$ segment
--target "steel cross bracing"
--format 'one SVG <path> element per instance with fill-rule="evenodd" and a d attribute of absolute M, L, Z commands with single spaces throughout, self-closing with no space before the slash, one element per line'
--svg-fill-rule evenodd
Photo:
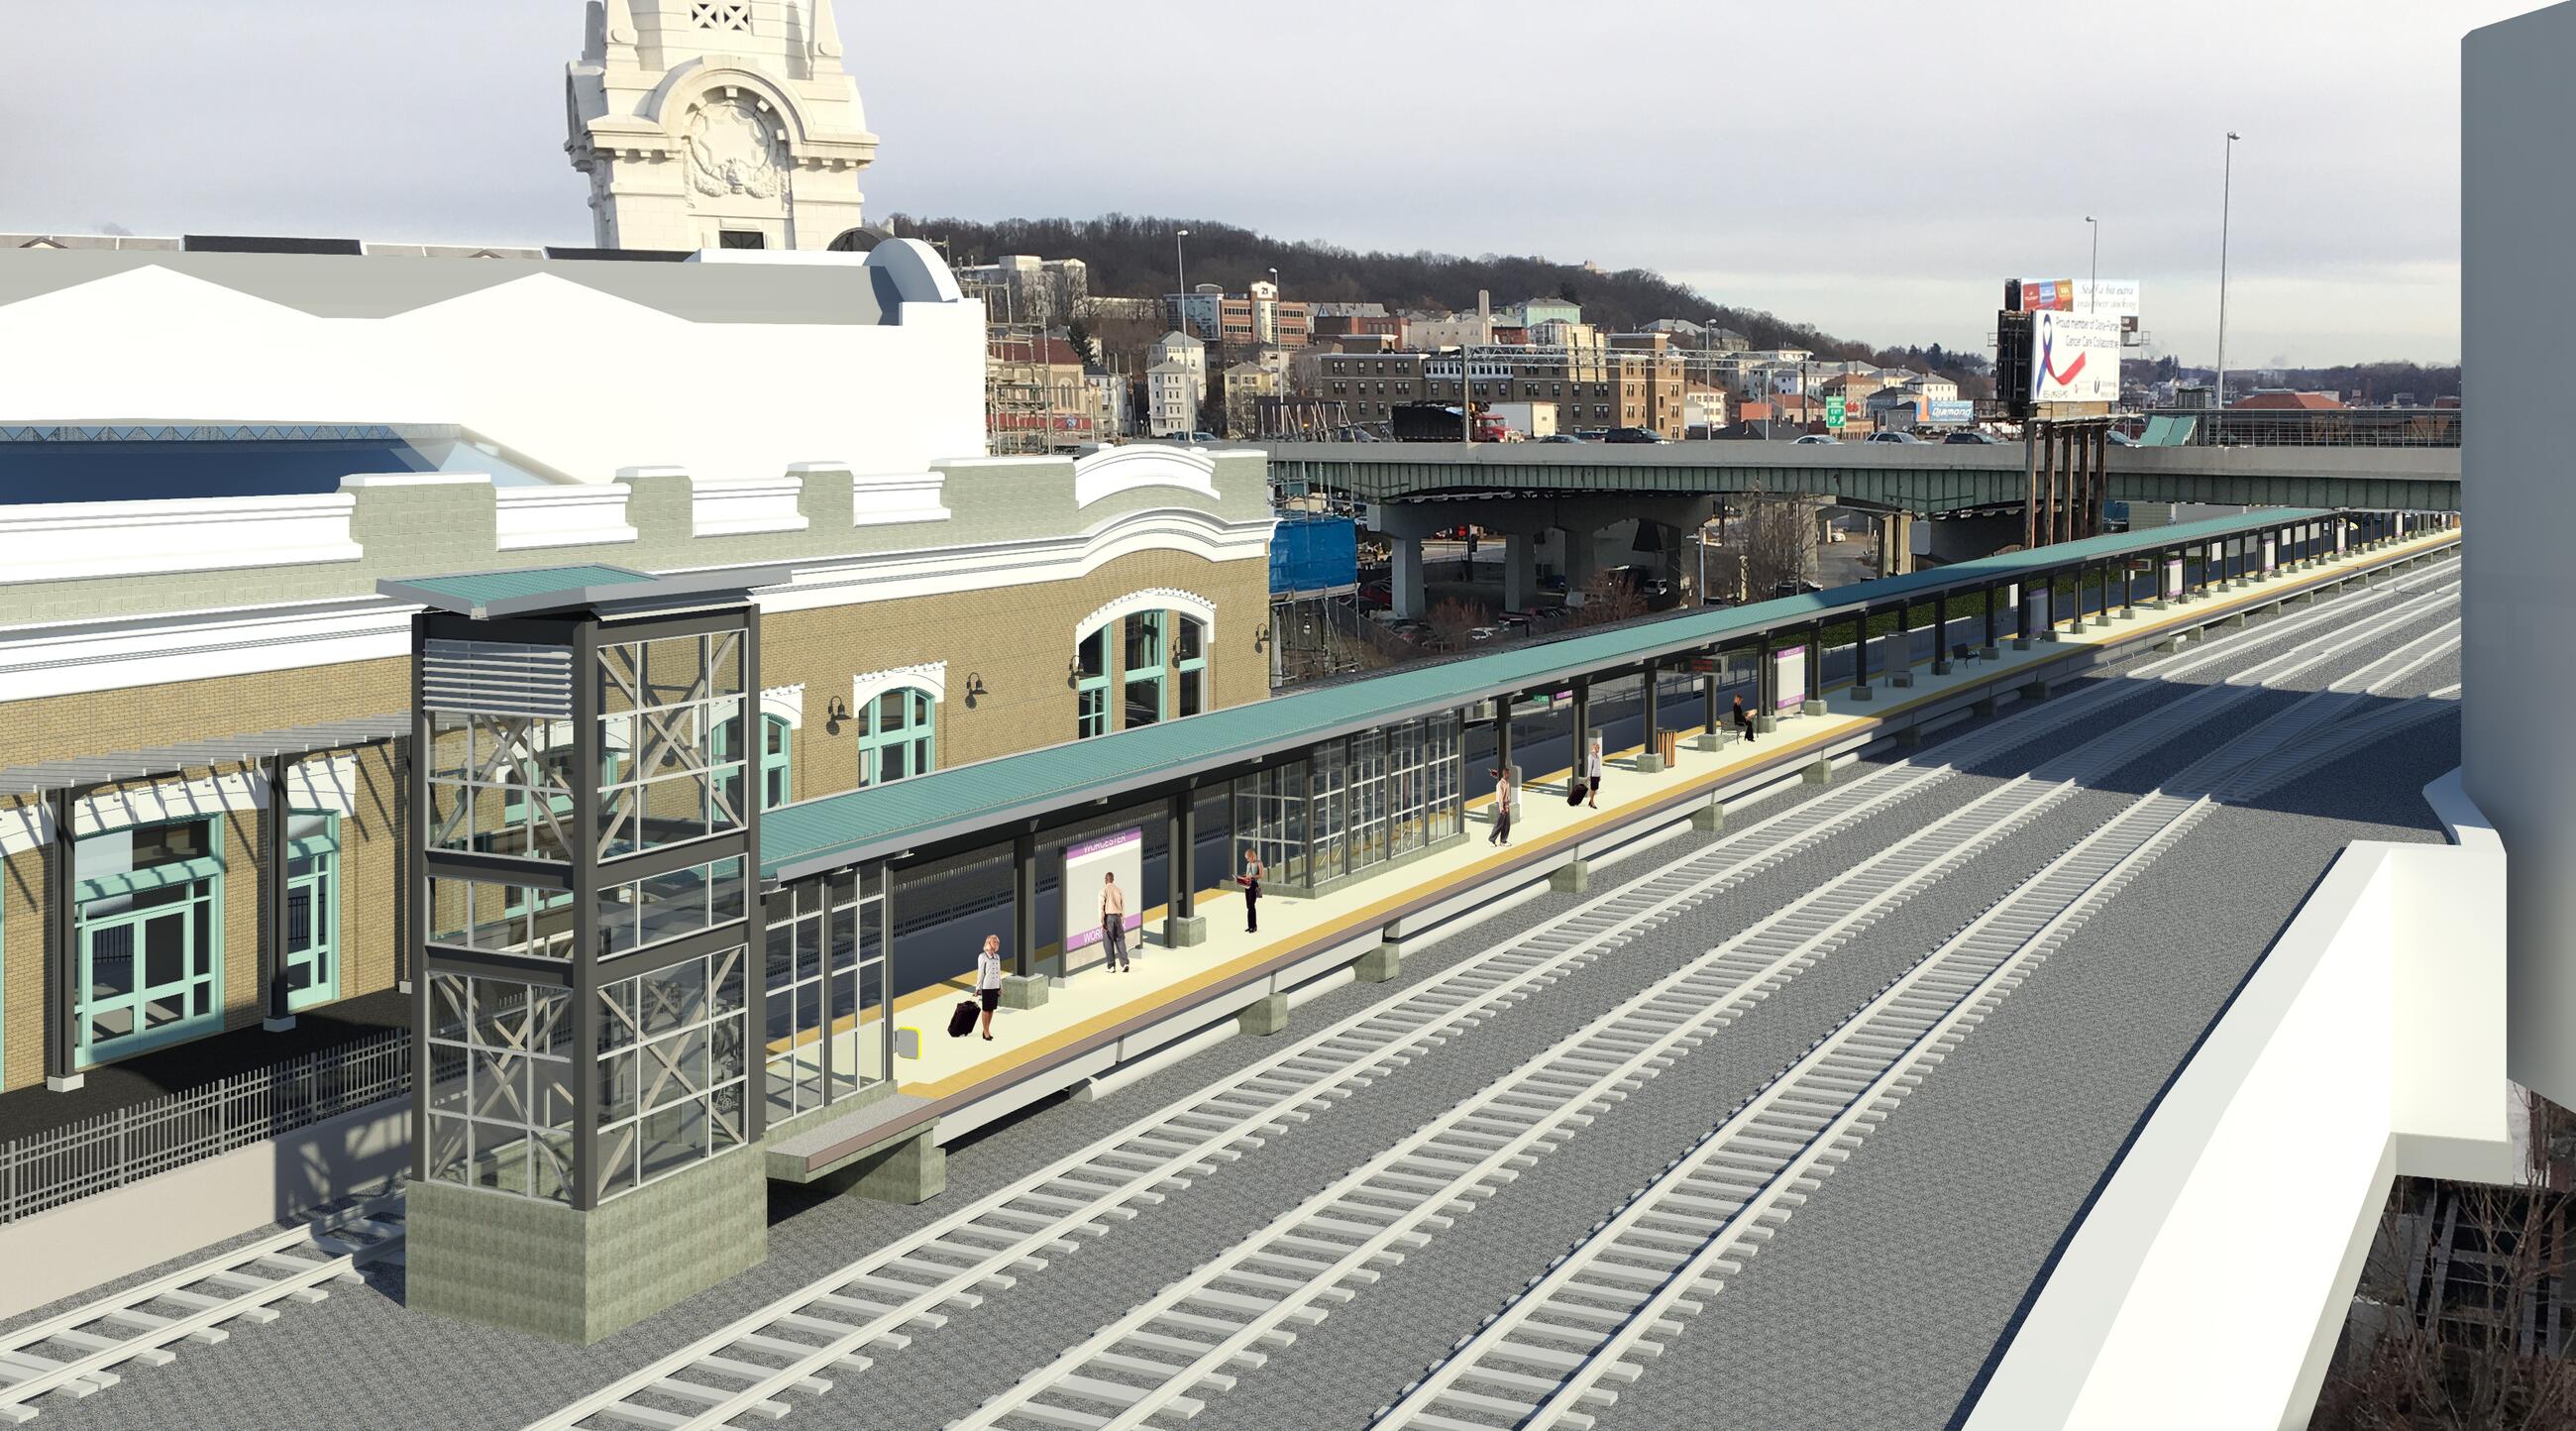
<path fill-rule="evenodd" d="M 323 1282 L 359 1282 L 358 1266 L 400 1258 L 399 1199 L 389 1193 L 300 1228 L 237 1247 L 65 1313 L 0 1335 L 0 1421 L 23 1424 L 37 1417 L 36 1399 L 51 1393 L 82 1399 L 119 1383 L 118 1367 L 130 1361 L 160 1366 L 176 1359 L 171 1347 L 182 1341 L 210 1344 L 226 1341 L 230 1322 L 265 1323 L 277 1319 L 276 1302 L 318 1303 L 327 1297 Z"/>
<path fill-rule="evenodd" d="M 2278 782 L 2273 757 L 2309 744 L 2340 755 L 2388 732 L 2356 732 L 2350 701 L 2381 693 L 2458 648 L 2457 626 L 2446 625 L 2366 665 L 2199 759 L 2090 834 L 1929 954 L 1733 1112 L 1456 1348 L 1381 1413 L 1375 1425 L 1438 1431 L 1486 1431 L 1493 1426 L 1588 1429 L 1619 1386 L 1636 1380 L 1687 1318 L 1697 1313 L 1926 1074 L 2032 970 L 2221 800 L 2249 798 Z"/>
<path fill-rule="evenodd" d="M 2082 780 L 2106 775 L 2254 692 L 2251 686 L 2202 688 L 1967 805 L 1663 978 L 1567 1039 L 1561 1050 L 1463 1102 L 955 1423 L 951 1428 L 1137 1427 L 1166 1411 L 1186 1417 L 1312 1323 L 1517 1175 L 1524 1167 L 1903 901 L 2065 798 Z M 2270 662 L 2270 681 L 2286 680 L 2379 633 L 2334 634 Z"/>
<path fill-rule="evenodd" d="M 1201 1091 L 1179 1108 L 1152 1115 L 531 1425 L 530 1431 L 625 1424 L 665 1428 L 715 1426 L 744 1413 L 780 1415 L 786 1390 L 824 1390 L 828 1371 L 866 1369 L 866 1350 L 907 1346 L 908 1334 L 945 1325 L 942 1309 L 975 1306 L 981 1290 L 995 1290 L 1163 1199 L 1163 1192 L 1282 1133 L 1345 1096 L 1659 923 L 1968 766 L 2038 738 L 2135 691 L 2115 680 L 2066 700 L 2035 706 L 1929 754 L 1939 765 L 1896 765 L 1731 835 L 1669 870 L 1580 907 L 1548 931 L 1474 955 L 1425 982 Z M 2198 652 L 2147 664 L 2134 677 L 2179 676 L 2393 599 L 2406 588 L 2391 584 L 2327 612 L 2266 624 L 2216 653 Z"/>

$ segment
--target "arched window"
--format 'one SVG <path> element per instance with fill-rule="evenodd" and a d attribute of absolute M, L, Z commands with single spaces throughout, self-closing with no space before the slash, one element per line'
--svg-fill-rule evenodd
<path fill-rule="evenodd" d="M 860 755 L 859 784 L 874 785 L 925 773 L 936 768 L 935 735 L 935 702 L 930 692 L 918 687 L 906 686 L 882 690 L 867 702 L 859 741 Z"/>
<path fill-rule="evenodd" d="M 1133 729 L 1208 710 L 1207 665 L 1208 621 L 1187 611 L 1151 609 L 1110 616 L 1083 634 L 1078 641 L 1072 683 L 1077 693 L 1077 738 L 1087 738 L 1119 729 Z"/>
<path fill-rule="evenodd" d="M 792 798 L 792 725 L 782 716 L 763 713 L 763 739 L 757 755 L 738 755 L 740 717 L 723 722 L 716 730 L 716 763 L 720 766 L 741 760 L 719 777 L 727 806 L 738 811 L 745 808 L 740 798 L 740 783 L 746 771 L 756 771 L 763 811 L 789 802 Z"/>

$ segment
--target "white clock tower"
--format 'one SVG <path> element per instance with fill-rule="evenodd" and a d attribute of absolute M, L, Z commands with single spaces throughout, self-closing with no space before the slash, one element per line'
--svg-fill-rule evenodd
<path fill-rule="evenodd" d="M 867 131 L 856 85 L 846 71 L 831 0 L 589 0 L 583 55 L 567 67 L 568 155 L 589 181 L 596 242 L 603 247 L 692 250 L 719 248 L 824 249 L 860 228 L 859 172 L 873 160 L 877 137 Z"/>

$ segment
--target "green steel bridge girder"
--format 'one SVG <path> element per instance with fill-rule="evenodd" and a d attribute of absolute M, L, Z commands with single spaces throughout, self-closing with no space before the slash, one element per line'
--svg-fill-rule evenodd
<path fill-rule="evenodd" d="M 1683 496 L 1734 493 L 1822 496 L 1929 516 L 2010 505 L 2022 501 L 2025 480 L 2019 448 L 1912 448 L 1856 443 L 1779 453 L 1757 443 L 1675 444 L 1664 446 L 1514 444 L 1463 454 L 1458 444 L 1286 444 L 1269 447 L 1272 480 L 1380 503 L 1468 496 L 1569 495 Z M 2107 496 L 2116 501 L 2453 512 L 2460 506 L 2458 449 L 2182 448 L 2112 451 Z"/>

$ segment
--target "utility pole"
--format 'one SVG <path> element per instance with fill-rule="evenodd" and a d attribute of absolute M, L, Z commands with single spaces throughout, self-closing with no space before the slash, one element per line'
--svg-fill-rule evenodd
<path fill-rule="evenodd" d="M 1186 228 L 1177 228 L 1175 234 L 1176 270 L 1176 282 L 1180 296 L 1175 305 L 1175 328 L 1187 334 L 1187 309 L 1189 298 L 1182 241 L 1192 232 Z"/>
<path fill-rule="evenodd" d="M 2091 260 L 2086 307 L 2088 315 L 2093 313 L 2098 303 L 2098 271 L 2099 219 L 2093 216 L 2086 216 L 2085 221 L 2091 229 Z"/>
<path fill-rule="evenodd" d="M 2223 170 L 2222 209 L 2222 241 L 2214 411 L 2223 411 L 2225 407 L 2224 388 L 2226 371 L 2224 359 L 2225 324 L 2228 275 L 2228 245 L 2230 210 L 2232 195 L 2232 147 L 2240 138 L 2237 131 L 2226 131 Z M 2213 415 L 2212 424 L 2221 420 Z"/>

